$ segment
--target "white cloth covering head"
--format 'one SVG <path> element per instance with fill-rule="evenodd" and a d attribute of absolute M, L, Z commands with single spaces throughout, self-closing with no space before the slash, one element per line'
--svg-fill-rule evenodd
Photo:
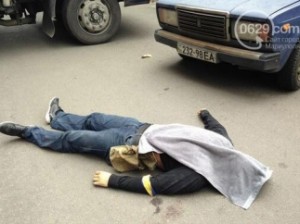
<path fill-rule="evenodd" d="M 179 124 L 170 124 L 168 125 L 153 125 L 146 130 L 142 136 L 139 143 L 139 153 L 141 154 L 153 151 L 160 153 L 165 153 L 184 165 L 194 170 L 205 177 L 216 189 L 235 204 L 245 209 L 249 208 L 257 196 L 261 188 L 264 184 L 272 175 L 272 171 L 267 167 L 252 157 L 236 150 L 235 151 L 233 146 L 229 140 L 219 134 L 202 128 Z"/>

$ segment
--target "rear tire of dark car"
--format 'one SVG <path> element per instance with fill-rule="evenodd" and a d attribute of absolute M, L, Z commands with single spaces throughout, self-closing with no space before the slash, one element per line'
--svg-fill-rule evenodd
<path fill-rule="evenodd" d="M 121 12 L 119 2 L 116 0 L 64 0 L 63 5 L 62 15 L 64 24 L 71 34 L 79 41 L 84 44 L 96 44 L 106 42 L 110 40 L 117 32 L 119 28 L 121 20 Z"/>
<path fill-rule="evenodd" d="M 286 64 L 280 72 L 278 72 L 277 77 L 278 84 L 282 89 L 290 91 L 295 91 L 299 89 L 300 87 L 300 43 L 298 43 L 290 56 Z"/>

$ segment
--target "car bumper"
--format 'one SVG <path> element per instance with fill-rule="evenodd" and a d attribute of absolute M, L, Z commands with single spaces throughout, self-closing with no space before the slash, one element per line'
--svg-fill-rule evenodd
<path fill-rule="evenodd" d="M 230 63 L 244 68 L 253 69 L 266 72 L 275 72 L 280 70 L 280 53 L 266 53 L 258 52 L 236 48 L 202 41 L 176 34 L 160 29 L 155 31 L 155 37 L 156 41 L 165 44 L 174 48 L 178 48 L 177 47 L 178 42 L 194 46 L 205 50 L 217 52 L 218 61 Z"/>

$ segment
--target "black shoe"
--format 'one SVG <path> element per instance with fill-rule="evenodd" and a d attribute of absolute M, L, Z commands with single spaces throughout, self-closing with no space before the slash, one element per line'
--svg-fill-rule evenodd
<path fill-rule="evenodd" d="M 22 138 L 25 131 L 27 127 L 22 125 L 16 124 L 12 122 L 3 122 L 1 123 L 0 124 L 0 132 L 7 135 L 13 136 L 17 136 L 21 138 Z"/>
<path fill-rule="evenodd" d="M 49 125 L 50 123 L 59 111 L 63 111 L 59 105 L 59 98 L 55 97 L 51 99 L 49 103 L 49 107 L 46 113 L 45 118 L 46 121 Z"/>

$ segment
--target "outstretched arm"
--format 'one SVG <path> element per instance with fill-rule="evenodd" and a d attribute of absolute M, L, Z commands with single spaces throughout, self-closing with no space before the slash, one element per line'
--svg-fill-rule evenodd
<path fill-rule="evenodd" d="M 107 187 L 141 193 L 147 193 L 151 195 L 160 194 L 164 194 L 168 195 L 177 194 L 191 193 L 199 190 L 208 185 L 207 180 L 203 176 L 188 168 L 184 166 L 182 166 L 164 173 L 159 174 L 152 177 L 150 176 L 139 177 L 123 176 L 112 174 L 102 171 L 97 171 L 94 177 L 94 186 Z"/>
<path fill-rule="evenodd" d="M 201 119 L 205 127 L 205 129 L 215 132 L 225 137 L 232 142 L 232 141 L 229 136 L 225 127 L 221 124 L 212 116 L 208 110 L 204 108 L 205 109 L 201 109 L 198 113 L 199 118 Z"/>

